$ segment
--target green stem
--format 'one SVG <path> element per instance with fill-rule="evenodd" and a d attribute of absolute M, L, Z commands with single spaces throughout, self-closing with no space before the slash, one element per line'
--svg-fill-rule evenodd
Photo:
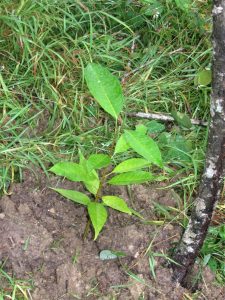
<path fill-rule="evenodd" d="M 95 196 L 94 202 L 98 202 L 102 195 L 102 190 L 104 186 L 107 176 L 108 167 L 105 167 L 103 170 L 100 180 L 100 182 L 98 190 Z M 114 152 L 114 148 L 116 143 L 117 137 L 120 127 L 118 127 L 118 124 L 116 120 L 115 127 L 115 133 L 114 138 L 112 144 L 110 148 L 110 150 L 109 155 L 111 159 L 112 157 Z M 89 232 L 91 223 L 90 219 L 89 219 L 86 225 L 83 236 L 83 240 L 85 240 L 86 239 Z"/>
<path fill-rule="evenodd" d="M 84 241 L 87 237 L 90 227 L 91 222 L 89 218 L 85 228 L 83 235 L 83 239 Z"/>
<path fill-rule="evenodd" d="M 98 202 L 101 197 L 102 193 L 102 190 L 105 183 L 108 167 L 107 167 L 103 169 L 103 172 L 101 178 L 100 177 L 100 182 L 98 190 L 95 196 L 94 202 Z M 87 223 L 84 231 L 83 237 L 84 241 L 87 237 L 90 227 L 91 222 L 90 219 L 89 219 Z"/>

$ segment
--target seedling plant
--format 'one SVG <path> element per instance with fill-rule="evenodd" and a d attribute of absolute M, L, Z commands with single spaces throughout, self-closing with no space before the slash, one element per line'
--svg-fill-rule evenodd
<path fill-rule="evenodd" d="M 147 133 L 147 127 L 143 125 L 136 126 L 135 130 L 126 129 L 120 135 L 120 130 L 118 124 L 118 118 L 123 108 L 124 100 L 121 86 L 119 80 L 114 76 L 104 67 L 94 63 L 89 63 L 85 70 L 85 77 L 87 85 L 92 95 L 102 108 L 114 118 L 115 122 L 115 139 L 111 153 L 107 154 L 92 154 L 86 159 L 81 151 L 79 151 L 79 163 L 71 162 L 58 162 L 49 170 L 57 175 L 62 176 L 72 181 L 78 182 L 82 182 L 87 190 L 87 194 L 77 191 L 58 188 L 52 188 L 58 193 L 76 203 L 86 206 L 90 220 L 87 224 L 84 234 L 86 238 L 91 223 L 94 229 L 94 237 L 95 241 L 106 222 L 108 214 L 107 207 L 109 207 L 120 212 L 141 217 L 140 214 L 128 206 L 125 200 L 120 197 L 112 195 L 103 195 L 103 188 L 105 184 L 114 185 L 123 185 L 140 184 L 146 182 L 163 180 L 165 177 L 152 172 L 149 170 L 157 168 L 163 169 L 163 163 L 160 150 L 157 144 Z M 126 152 L 133 149 L 133 157 L 126 159 L 118 164 L 113 163 L 117 154 Z"/>

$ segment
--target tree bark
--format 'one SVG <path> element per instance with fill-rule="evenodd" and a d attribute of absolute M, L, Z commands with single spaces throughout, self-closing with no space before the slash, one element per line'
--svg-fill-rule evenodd
<path fill-rule="evenodd" d="M 210 109 L 211 113 L 211 121 L 209 129 L 208 146 L 207 146 L 205 167 L 200 184 L 197 197 L 195 201 L 189 223 L 172 258 L 180 265 L 173 265 L 173 279 L 184 286 L 188 286 L 186 279 L 189 272 L 193 266 L 201 248 L 207 233 L 215 206 L 221 196 L 225 172 L 225 0 L 214 0 L 212 13 L 213 19 L 213 32 L 212 37 L 213 49 L 212 86 L 211 105 Z"/>

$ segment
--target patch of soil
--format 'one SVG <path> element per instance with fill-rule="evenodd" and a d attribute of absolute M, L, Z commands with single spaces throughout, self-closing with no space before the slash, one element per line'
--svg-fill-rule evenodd
<path fill-rule="evenodd" d="M 87 240 L 83 241 L 82 236 L 87 220 L 85 208 L 65 199 L 48 187 L 59 187 L 83 191 L 82 186 L 78 184 L 66 181 L 62 182 L 55 178 L 47 179 L 43 173 L 38 170 L 38 177 L 27 171 L 24 175 L 24 183 L 14 185 L 11 190 L 11 195 L 3 196 L 0 201 L 0 260 L 5 262 L 5 268 L 17 278 L 32 278 L 34 282 L 34 288 L 32 294 L 32 300 L 83 299 L 116 299 L 120 300 L 157 299 L 187 299 L 188 291 L 179 286 L 175 286 L 171 281 L 171 270 L 166 267 L 164 258 L 155 257 L 155 263 L 156 281 L 150 272 L 148 256 L 144 253 L 152 242 L 152 251 L 166 253 L 180 237 L 180 228 L 170 224 L 163 228 L 145 224 L 136 218 L 110 210 L 108 221 L 96 242 L 93 238 L 91 231 Z M 104 194 L 114 194 L 122 197 L 127 200 L 128 204 L 143 214 L 148 221 L 154 218 L 153 201 L 166 205 L 173 206 L 177 205 L 175 198 L 170 191 L 157 190 L 154 186 L 146 186 L 133 186 L 129 194 L 124 187 L 111 187 L 110 190 L 105 189 Z M 213 275 L 207 270 L 202 291 L 197 299 L 224 299 L 222 289 L 213 285 Z M 106 249 L 126 252 L 126 257 L 114 260 L 99 260 L 99 252 Z"/>

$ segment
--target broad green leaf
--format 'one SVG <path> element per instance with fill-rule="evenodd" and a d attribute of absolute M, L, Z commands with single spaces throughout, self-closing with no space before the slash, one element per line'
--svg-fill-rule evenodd
<path fill-rule="evenodd" d="M 80 165 L 82 165 L 86 160 L 81 150 L 79 148 L 79 155 Z"/>
<path fill-rule="evenodd" d="M 141 124 L 139 124 L 135 126 L 135 131 L 139 133 L 140 134 L 146 135 L 144 134 L 146 134 L 148 129 L 145 125 Z"/>
<path fill-rule="evenodd" d="M 98 174 L 93 168 L 88 174 L 88 178 L 84 181 L 83 182 L 85 186 L 88 190 L 90 192 L 94 195 L 96 195 L 99 188 L 100 182 Z"/>
<path fill-rule="evenodd" d="M 175 2 L 177 6 L 177 7 L 186 12 L 188 12 L 190 10 L 191 6 L 191 1 L 189 0 L 175 0 Z"/>
<path fill-rule="evenodd" d="M 160 134 L 158 138 L 159 144 L 160 146 L 160 144 L 164 145 L 168 145 L 170 143 L 171 137 L 172 136 L 171 133 L 165 132 L 164 132 Z"/>
<path fill-rule="evenodd" d="M 149 121 L 146 125 L 146 129 L 147 127 L 148 134 L 155 133 L 159 133 L 165 130 L 165 125 L 158 122 L 154 120 L 151 121 Z"/>
<path fill-rule="evenodd" d="M 83 167 L 75 163 L 71 162 L 59 162 L 52 167 L 51 166 L 50 171 L 57 175 L 65 177 L 70 180 L 73 181 L 83 181 L 87 179 L 87 175 L 84 170 Z"/>
<path fill-rule="evenodd" d="M 151 173 L 143 171 L 137 171 L 133 172 L 123 173 L 115 176 L 108 181 L 109 184 L 114 185 L 123 185 L 138 184 L 154 180 L 155 178 Z"/>
<path fill-rule="evenodd" d="M 95 195 L 96 195 L 99 188 L 100 182 L 99 177 L 97 173 L 93 168 L 93 167 L 89 161 L 85 159 L 81 151 L 79 151 L 80 161 L 80 165 L 84 171 L 86 175 L 86 178 L 83 182 L 88 191 Z"/>
<path fill-rule="evenodd" d="M 125 137 L 127 142 L 133 150 L 150 162 L 155 164 L 162 168 L 162 162 L 161 153 L 158 146 L 155 141 L 151 138 L 150 137 L 141 135 L 137 132 L 130 130 L 126 130 L 125 133 Z"/>
<path fill-rule="evenodd" d="M 137 170 L 142 168 L 145 167 L 149 166 L 151 163 L 148 161 L 144 159 L 140 158 L 133 158 L 126 160 L 122 162 L 117 166 L 116 166 L 112 172 L 115 173 L 122 173 Z"/>
<path fill-rule="evenodd" d="M 114 154 L 121 153 L 127 151 L 130 147 L 125 138 L 124 134 L 122 134 L 118 140 L 116 144 Z"/>
<path fill-rule="evenodd" d="M 89 197 L 83 193 L 77 191 L 71 190 L 61 189 L 55 188 L 51 188 L 54 190 L 59 193 L 63 196 L 73 201 L 74 202 L 84 205 L 88 205 L 91 201 Z"/>
<path fill-rule="evenodd" d="M 113 251 L 107 250 L 102 250 L 99 255 L 101 261 L 102 260 L 108 260 L 117 259 L 117 255 L 112 252 Z"/>
<path fill-rule="evenodd" d="M 127 205 L 127 204 L 123 199 L 116 196 L 103 196 L 102 198 L 103 202 L 105 205 L 110 207 L 121 212 L 123 212 L 131 215 L 131 211 Z"/>
<path fill-rule="evenodd" d="M 93 170 L 94 172 L 94 176 L 92 180 L 84 181 L 84 184 L 88 191 L 94 195 L 96 195 L 98 191 L 100 183 L 100 181 L 97 173 Z"/>
<path fill-rule="evenodd" d="M 192 151 L 192 145 L 190 141 L 186 140 L 183 136 L 179 135 L 174 136 L 169 133 L 163 132 L 159 137 L 159 145 L 162 150 L 164 161 L 168 162 L 175 161 L 183 161 L 190 162 L 191 160 L 190 152 Z"/>
<path fill-rule="evenodd" d="M 211 257 L 211 254 L 208 254 L 204 256 L 203 262 L 203 266 L 206 266 L 208 263 Z"/>
<path fill-rule="evenodd" d="M 127 256 L 125 252 L 121 251 L 116 251 L 106 250 L 102 250 L 99 255 L 100 259 L 103 260 L 109 260 L 119 258 L 125 257 Z"/>
<path fill-rule="evenodd" d="M 94 228 L 95 234 L 94 240 L 96 240 L 105 223 L 106 223 L 107 217 L 107 211 L 103 204 L 94 202 L 90 202 L 88 206 L 88 211 L 92 224 Z"/>
<path fill-rule="evenodd" d="M 212 80 L 212 74 L 211 70 L 204 69 L 204 70 L 199 71 L 196 76 L 194 80 L 195 85 L 199 85 L 206 86 L 210 84 Z"/>
<path fill-rule="evenodd" d="M 171 114 L 175 120 L 178 124 L 179 125 L 189 129 L 192 127 L 192 124 L 190 119 L 186 114 L 178 112 L 174 110 L 174 111 L 171 112 Z"/>
<path fill-rule="evenodd" d="M 145 15 L 148 16 L 157 16 L 161 14 L 163 10 L 163 4 L 156 0 L 152 1 L 154 0 L 148 1 L 150 0 L 146 1 L 146 0 L 144 1 L 142 0 L 143 3 L 148 4 L 148 5 L 143 6 L 140 11 L 140 13 Z"/>
<path fill-rule="evenodd" d="M 85 69 L 84 73 L 88 88 L 93 96 L 97 101 L 103 109 L 116 119 L 121 111 L 123 106 L 124 99 L 121 86 L 119 80 L 108 71 L 108 69 L 100 65 L 93 63 L 89 63 Z"/>
<path fill-rule="evenodd" d="M 105 154 L 92 154 L 88 159 L 88 163 L 95 169 L 99 169 L 107 166 L 111 163 L 111 160 L 109 156 Z"/>

